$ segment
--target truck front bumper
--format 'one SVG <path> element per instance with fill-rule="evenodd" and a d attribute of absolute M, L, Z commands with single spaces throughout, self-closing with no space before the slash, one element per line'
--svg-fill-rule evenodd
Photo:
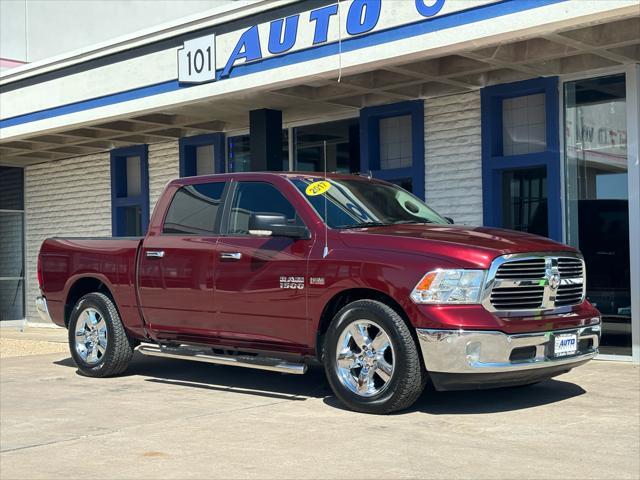
<path fill-rule="evenodd" d="M 37 311 L 41 319 L 47 322 L 52 322 L 51 316 L 50 316 L 47 303 L 46 298 L 42 296 L 38 296 L 35 302 Z"/>
<path fill-rule="evenodd" d="M 425 366 L 437 390 L 478 389 L 520 385 L 540 381 L 566 372 L 573 368 L 586 362 L 597 355 L 600 337 L 600 324 L 576 328 L 532 333 L 508 334 L 497 331 L 463 330 L 416 329 Z M 556 355 L 554 351 L 556 335 L 576 334 L 577 352 L 567 356 Z"/>

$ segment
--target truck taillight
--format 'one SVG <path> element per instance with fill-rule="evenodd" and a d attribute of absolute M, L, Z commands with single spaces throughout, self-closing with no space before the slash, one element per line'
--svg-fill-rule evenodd
<path fill-rule="evenodd" d="M 42 264 L 42 259 L 40 255 L 38 256 L 37 267 L 37 279 L 40 290 L 44 289 L 43 288 Z"/>

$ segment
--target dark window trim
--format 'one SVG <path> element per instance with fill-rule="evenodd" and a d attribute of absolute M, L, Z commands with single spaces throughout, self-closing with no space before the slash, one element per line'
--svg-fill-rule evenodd
<path fill-rule="evenodd" d="M 110 155 L 111 191 L 112 221 L 112 236 L 116 237 L 123 236 L 123 219 L 119 214 L 119 208 L 129 206 L 141 206 L 141 235 L 145 235 L 147 231 L 149 222 L 149 186 L 148 163 L 148 145 L 136 145 L 138 146 L 127 147 L 111 150 Z M 126 197 L 118 197 L 117 194 L 119 183 L 126 179 L 126 172 L 120 172 L 118 166 L 119 160 L 131 156 L 140 156 L 140 162 L 141 194 L 136 196 Z"/>
<path fill-rule="evenodd" d="M 486 87 L 481 90 L 482 175 L 483 205 L 483 223 L 487 226 L 502 226 L 502 189 L 501 174 L 503 169 L 546 167 L 547 176 L 548 236 L 554 240 L 562 241 L 561 174 L 559 143 L 559 102 L 558 77 L 541 77 L 523 81 Z M 502 101 L 506 99 L 540 93 L 545 93 L 545 112 L 547 149 L 542 152 L 506 156 L 502 154 Z"/>
<path fill-rule="evenodd" d="M 225 173 L 225 137 L 224 133 L 212 133 L 180 138 L 179 143 L 179 173 L 180 177 L 196 176 L 197 172 L 197 162 L 195 154 L 196 147 L 210 145 L 214 148 L 214 173 Z"/>
<path fill-rule="evenodd" d="M 424 201 L 425 195 L 424 117 L 424 100 L 413 100 L 380 106 L 363 108 L 360 112 L 361 172 L 366 173 L 371 172 L 375 178 L 390 181 L 406 178 L 412 178 L 413 194 Z M 386 118 L 410 115 L 412 128 L 412 149 L 413 161 L 411 167 L 386 170 L 380 169 L 380 154 L 379 150 L 380 138 L 379 121 Z"/>

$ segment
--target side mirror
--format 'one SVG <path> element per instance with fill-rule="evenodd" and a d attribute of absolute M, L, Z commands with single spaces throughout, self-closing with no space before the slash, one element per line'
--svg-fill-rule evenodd
<path fill-rule="evenodd" d="M 454 220 L 450 217 L 444 217 L 448 222 L 450 224 L 454 224 Z"/>
<path fill-rule="evenodd" d="M 254 213 L 250 216 L 248 229 L 251 234 L 256 235 L 260 235 L 276 237 L 284 237 L 296 239 L 306 239 L 310 238 L 309 230 L 305 226 L 293 225 L 288 225 L 285 216 L 277 213 Z"/>

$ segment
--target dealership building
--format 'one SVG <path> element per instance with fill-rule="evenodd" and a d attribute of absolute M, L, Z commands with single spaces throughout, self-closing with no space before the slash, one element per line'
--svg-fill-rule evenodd
<path fill-rule="evenodd" d="M 587 262 L 587 297 L 603 312 L 602 356 L 640 361 L 640 165 L 639 161 L 640 7 L 638 0 L 362 0 L 324 1 L 263 0 L 226 4 L 221 8 L 60 56 L 2 71 L 0 86 L 0 325 L 41 322 L 35 309 L 37 254 L 42 241 L 49 236 L 132 236 L 144 234 L 155 203 L 167 182 L 179 176 L 262 170 L 324 171 L 330 171 L 362 173 L 399 184 L 457 223 L 503 227 L 540 234 L 580 248 Z"/>

